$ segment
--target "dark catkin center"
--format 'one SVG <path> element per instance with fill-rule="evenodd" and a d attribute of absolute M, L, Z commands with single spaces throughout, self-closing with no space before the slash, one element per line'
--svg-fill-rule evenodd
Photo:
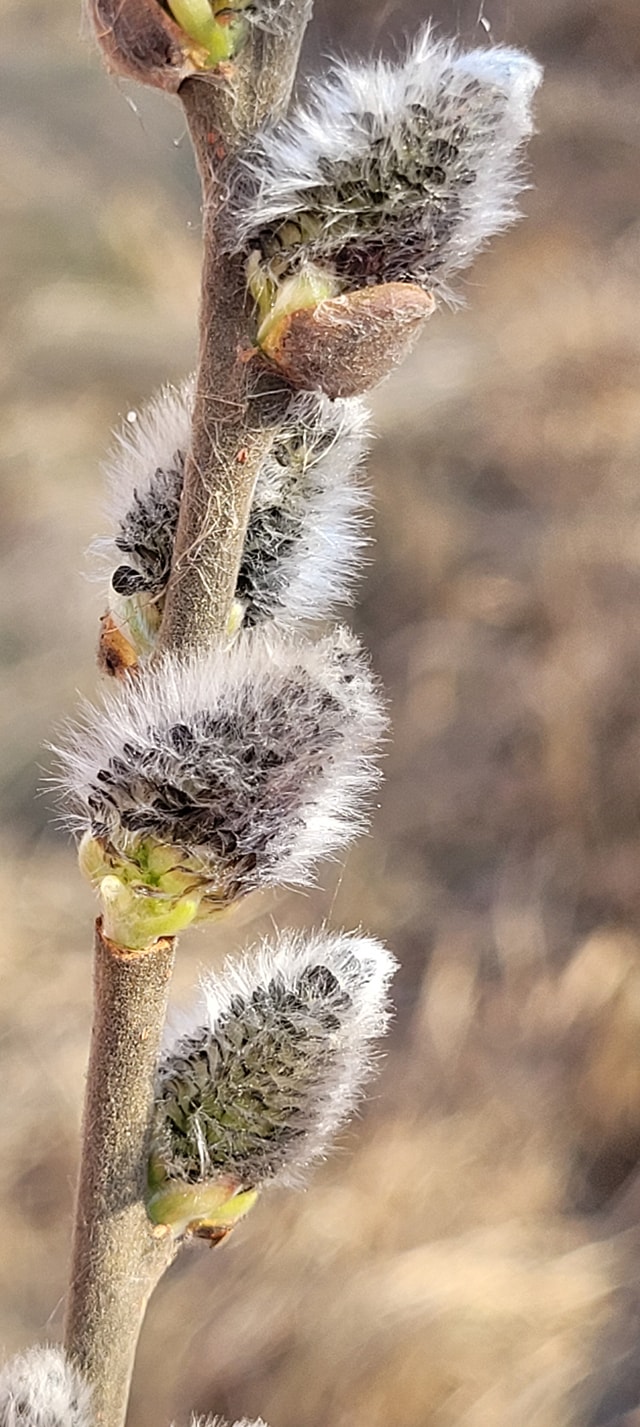
<path fill-rule="evenodd" d="M 136 489 L 129 508 L 119 525 L 115 543 L 120 553 L 127 556 L 133 563 L 118 567 L 112 577 L 112 586 L 117 593 L 125 596 L 145 592 L 156 595 L 164 590 L 169 578 L 173 548 L 177 526 L 184 473 L 185 454 L 177 451 L 168 469 L 157 468 L 148 488 L 140 494 Z"/>
<path fill-rule="evenodd" d="M 330 260 L 338 276 L 354 286 L 431 276 L 446 260 L 446 248 L 458 225 L 466 191 L 477 179 L 472 154 L 481 152 L 494 134 L 500 111 L 489 112 L 479 104 L 480 87 L 470 82 L 456 109 L 440 114 L 435 108 L 417 103 L 407 107 L 401 123 L 381 129 L 379 118 L 366 114 L 353 115 L 368 142 L 360 155 L 337 161 L 320 158 L 318 166 L 324 181 L 304 190 L 304 200 L 292 217 L 264 227 L 257 240 L 265 259 L 275 258 L 286 248 L 292 257 Z M 469 120 L 469 105 L 475 102 L 478 113 Z M 475 119 L 472 147 L 470 140 L 470 124 Z"/>
<path fill-rule="evenodd" d="M 235 878 L 245 891 L 271 869 L 272 845 L 277 841 L 280 856 L 286 839 L 295 840 L 300 812 L 344 732 L 344 707 L 337 696 L 300 675 L 285 680 L 281 688 L 256 702 L 248 695 L 234 712 L 201 713 L 188 722 L 148 729 L 146 743 L 125 742 L 120 755 L 112 758 L 97 774 L 89 798 L 93 835 L 117 846 L 123 837 L 149 838 L 196 853 L 217 874 L 224 863 L 224 877 Z"/>
<path fill-rule="evenodd" d="M 304 535 L 306 515 L 310 504 L 322 489 L 314 470 L 317 460 L 330 445 L 334 432 L 325 433 L 302 426 L 275 444 L 268 457 L 262 477 L 258 479 L 235 594 L 245 607 L 244 624 L 249 627 L 272 615 L 281 602 L 288 576 L 287 564 Z"/>
<path fill-rule="evenodd" d="M 286 1161 L 288 1148 L 308 1130 L 316 1093 L 335 1061 L 337 1037 L 353 1002 L 329 968 L 320 964 L 305 970 L 291 987 L 278 975 L 246 997 L 236 996 L 215 1030 L 184 1041 L 161 1069 L 158 1104 L 158 1140 L 163 1161 L 178 1177 L 194 1182 L 218 1168 L 236 1174 L 249 1185 L 278 1172 Z"/>
<path fill-rule="evenodd" d="M 317 460 L 335 439 L 335 430 L 324 431 L 314 423 L 295 426 L 270 452 L 257 480 L 236 587 L 236 597 L 243 603 L 245 628 L 272 617 L 281 605 L 289 574 L 287 563 L 304 534 L 307 509 L 323 488 L 314 471 Z M 128 563 L 118 566 L 111 577 L 114 592 L 125 597 L 144 593 L 162 598 L 169 579 L 184 476 L 185 454 L 177 451 L 168 469 L 157 468 L 147 490 L 134 492 L 130 507 L 120 522 L 114 542 L 119 552 L 128 557 Z"/>

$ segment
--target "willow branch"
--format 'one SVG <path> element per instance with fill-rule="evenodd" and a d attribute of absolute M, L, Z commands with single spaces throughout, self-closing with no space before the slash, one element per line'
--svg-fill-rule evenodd
<path fill-rule="evenodd" d="M 92 1385 L 94 1427 L 120 1427 L 124 1423 L 136 1345 L 148 1297 L 173 1256 L 169 1234 L 165 1229 L 153 1229 L 144 1207 L 155 1072 L 165 1019 L 174 952 L 174 942 L 163 938 L 143 952 L 125 952 L 103 936 L 98 921 L 95 940 L 95 1009 L 84 1113 L 82 1156 L 77 1202 L 71 1280 L 65 1327 L 65 1347 Z"/>
<path fill-rule="evenodd" d="M 186 463 L 179 521 L 159 647 L 183 650 L 205 648 L 224 637 L 233 600 L 254 487 L 260 464 L 272 440 L 273 423 L 286 398 L 286 388 L 250 359 L 251 343 L 244 258 L 227 254 L 223 236 L 224 202 L 239 149 L 267 118 L 280 112 L 288 103 L 304 31 L 310 17 L 311 0 L 290 0 L 283 8 L 277 32 L 267 34 L 257 29 L 235 64 L 213 74 L 192 76 L 179 87 L 199 169 L 203 195 L 203 265 L 200 307 L 200 341 L 191 446 Z"/>
<path fill-rule="evenodd" d="M 265 377 L 246 357 L 250 338 L 243 259 L 227 257 L 222 235 L 222 210 L 238 151 L 259 125 L 288 101 L 312 0 L 284 0 L 278 29 L 269 35 L 256 28 L 236 64 L 185 80 L 180 91 L 203 183 L 204 249 L 200 320 L 200 349 L 191 448 L 186 465 L 181 511 L 160 646 L 183 650 L 207 647 L 226 633 L 252 496 L 260 462 L 271 441 L 274 417 L 286 399 L 286 387 Z M 168 1232 L 152 1228 L 144 1208 L 155 1071 L 163 1029 L 174 953 L 172 941 L 160 940 L 144 952 L 130 953 L 108 941 L 98 924 L 96 934 L 95 1017 L 87 1087 L 70 1293 L 65 1332 L 65 1347 L 92 1384 L 95 1427 L 123 1427 L 136 1345 L 148 1297 L 173 1256 Z"/>

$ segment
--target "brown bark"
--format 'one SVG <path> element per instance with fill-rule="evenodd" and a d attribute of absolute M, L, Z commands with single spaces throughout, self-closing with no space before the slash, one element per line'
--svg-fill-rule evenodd
<path fill-rule="evenodd" d="M 143 952 L 125 952 L 104 937 L 98 921 L 95 940 L 95 1008 L 84 1112 L 82 1162 L 78 1192 L 71 1279 L 65 1326 L 65 1346 L 92 1386 L 94 1427 L 120 1427 L 124 1423 L 136 1344 L 149 1295 L 173 1256 L 170 1233 L 152 1227 L 144 1208 L 155 1072 L 165 1019 L 174 952 L 174 941 L 163 938 Z"/>
<path fill-rule="evenodd" d="M 203 191 L 203 264 L 200 312 L 200 343 L 191 446 L 187 457 L 179 522 L 159 644 L 160 648 L 181 651 L 206 649 L 224 638 L 233 599 L 255 482 L 261 462 L 271 442 L 273 425 L 289 394 L 288 386 L 263 369 L 259 358 L 251 357 L 252 334 L 243 255 L 228 255 L 224 229 L 224 203 L 239 151 L 248 138 L 268 117 L 281 111 L 288 101 L 303 34 L 310 15 L 310 0 L 292 0 L 284 6 L 277 32 L 269 35 L 254 29 L 251 42 L 233 65 L 221 66 L 214 74 L 193 76 L 179 90 L 197 159 Z"/>

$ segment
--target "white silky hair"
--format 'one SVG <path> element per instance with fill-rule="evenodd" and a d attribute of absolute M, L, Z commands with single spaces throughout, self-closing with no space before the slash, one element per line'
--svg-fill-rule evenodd
<path fill-rule="evenodd" d="M 65 742 L 56 749 L 62 769 L 58 784 L 69 811 L 68 823 L 81 836 L 91 822 L 90 799 L 102 788 L 100 773 L 114 759 L 119 761 L 126 784 L 129 748 L 156 753 L 166 729 L 185 723 L 203 748 L 203 761 L 209 751 L 208 737 L 198 720 L 203 716 L 223 716 L 228 732 L 213 745 L 217 771 L 223 775 L 227 758 L 231 766 L 229 781 L 237 805 L 239 821 L 243 826 L 243 783 L 237 779 L 238 753 L 242 748 L 248 707 L 255 712 L 254 735 L 259 760 L 261 735 L 270 748 L 276 741 L 285 758 L 289 747 L 293 767 L 299 764 L 302 794 L 292 814 L 276 778 L 265 808 L 257 809 L 269 841 L 270 883 L 307 883 L 316 859 L 345 847 L 363 827 L 363 802 L 380 777 L 372 758 L 387 723 L 377 685 L 357 639 L 341 625 L 319 641 L 294 640 L 270 629 L 242 634 L 231 648 L 183 659 L 172 654 L 141 670 L 135 679 L 104 689 L 101 705 L 83 704 L 78 722 L 68 728 Z M 316 746 L 301 746 L 296 723 L 297 712 L 304 711 L 305 690 L 316 718 Z M 132 766 L 132 801 L 137 801 L 137 767 Z M 290 708 L 290 694 L 293 687 L 300 690 L 297 707 Z M 174 760 L 169 774 L 179 779 L 179 765 Z M 329 695 L 330 707 L 322 713 L 324 694 Z M 316 763 L 327 742 L 328 755 Z"/>
<path fill-rule="evenodd" d="M 268 989 L 274 985 L 306 1001 L 309 1015 L 325 1003 L 334 1010 L 335 1029 L 326 1032 L 326 1055 L 315 1054 L 311 1074 L 308 1054 L 303 1057 L 300 1080 L 296 1078 L 295 1040 L 286 1058 L 287 1074 L 296 1105 L 296 1135 L 287 1145 L 282 1162 L 273 1174 L 267 1174 L 262 1182 L 297 1188 L 303 1181 L 306 1168 L 325 1153 L 338 1128 L 346 1122 L 359 1100 L 376 1063 L 371 1044 L 386 1032 L 390 1013 L 388 990 L 398 964 L 389 950 L 375 938 L 357 932 L 331 931 L 326 926 L 310 932 L 281 931 L 275 940 L 263 939 L 237 959 L 227 959 L 221 972 L 202 977 L 200 999 L 192 1010 L 174 1013 L 162 1056 L 163 1065 L 188 1058 L 190 1042 L 198 1045 L 207 1037 L 225 1046 L 227 1022 L 242 1021 L 243 1007 L 247 1006 L 247 1037 L 251 1035 L 252 1016 L 251 999 L 259 991 L 261 1012 L 268 1023 Z M 342 1006 L 317 981 L 304 982 L 305 974 L 318 968 L 328 969 L 346 1000 Z M 304 1006 L 298 1008 L 294 1000 L 285 1013 L 294 1030 L 297 1017 L 303 1022 Z M 283 1041 L 282 1009 L 276 1000 L 274 1021 L 277 1043 Z M 235 1053 L 232 1033 L 224 1056 L 242 1055 L 242 1045 Z"/>
<path fill-rule="evenodd" d="M 214 1030 L 217 1023 L 227 1016 L 236 997 L 246 1002 L 258 986 L 265 986 L 276 977 L 284 987 L 293 988 L 305 971 L 319 965 L 326 966 L 353 999 L 352 1019 L 357 1023 L 359 1034 L 369 1038 L 383 1034 L 387 1021 L 386 993 L 391 978 L 397 969 L 397 961 L 380 941 L 359 932 L 332 931 L 324 926 L 312 931 L 281 930 L 275 939 L 264 938 L 243 952 L 241 957 L 227 957 L 220 972 L 206 974 L 202 977 L 199 1000 L 189 1012 L 173 1012 L 165 1048 L 168 1052 L 172 1044 L 199 1028 Z"/>
<path fill-rule="evenodd" d="M 439 295 L 451 300 L 450 277 L 468 264 L 490 235 L 506 227 L 517 215 L 513 199 L 524 186 L 517 165 L 520 149 L 533 130 L 531 102 L 543 74 L 539 65 L 523 52 L 503 46 L 461 53 L 453 42 L 437 40 L 430 25 L 416 39 L 404 63 L 396 66 L 382 59 L 366 64 L 335 61 L 330 76 L 312 81 L 309 102 L 296 108 L 290 116 L 262 132 L 245 162 L 250 190 L 236 200 L 235 245 L 240 248 L 256 240 L 262 229 L 303 211 L 315 189 L 331 190 L 331 166 L 366 159 L 373 142 L 393 146 L 394 134 L 412 128 L 412 107 L 417 105 L 433 113 L 443 134 L 450 125 L 473 173 L 473 181 L 459 186 L 460 209 L 453 232 L 444 242 L 436 274 L 416 272 L 416 281 L 424 276 Z M 328 261 L 332 243 L 332 221 L 344 222 L 347 215 L 337 207 L 332 213 L 328 198 L 324 229 Z M 460 117 L 468 118 L 468 129 L 461 139 L 459 135 Z M 353 234 L 357 232 L 358 217 L 355 213 Z"/>
<path fill-rule="evenodd" d="M 189 1427 L 228 1427 L 228 1424 L 221 1418 L 217 1416 L 192 1416 Z M 267 1424 L 261 1419 L 248 1419 L 244 1418 L 234 1424 L 233 1427 L 267 1427 Z"/>
<path fill-rule="evenodd" d="M 264 510 L 266 540 L 279 508 L 294 525 L 295 536 L 284 542 L 277 558 L 277 593 L 269 602 L 269 620 L 284 630 L 331 616 L 337 604 L 349 600 L 362 563 L 362 553 L 368 542 L 367 529 L 370 496 L 360 470 L 369 446 L 369 417 L 364 403 L 356 398 L 331 403 L 322 394 L 294 394 L 275 433 L 276 446 L 304 431 L 305 448 L 298 479 L 287 479 L 268 454 L 258 475 L 247 535 L 249 540 Z M 107 488 L 107 516 L 114 534 L 96 538 L 90 552 L 98 558 L 97 578 L 109 578 L 124 558 L 115 543 L 119 527 L 126 524 L 134 496 L 149 500 L 149 512 L 153 515 L 153 489 L 158 473 L 183 468 L 190 442 L 195 380 L 193 374 L 177 387 L 164 386 L 139 413 L 132 412 L 119 431 L 104 466 Z M 165 530 L 169 558 L 166 562 L 168 568 L 174 531 Z M 117 618 L 119 602 L 111 596 L 111 605 Z"/>
<path fill-rule="evenodd" d="M 186 453 L 190 444 L 192 412 L 195 389 L 195 375 L 191 374 L 178 385 L 165 385 L 138 411 L 131 411 L 115 435 L 112 447 L 103 465 L 107 491 L 106 507 L 109 520 L 115 527 L 123 520 L 129 510 L 134 490 L 141 495 L 149 490 L 157 470 L 170 468 L 177 452 Z M 120 559 L 111 540 L 99 541 L 98 548 Z"/>
<path fill-rule="evenodd" d="M 321 394 L 301 393 L 293 398 L 287 419 L 290 430 L 294 423 L 332 430 L 331 443 L 314 455 L 311 439 L 309 448 L 310 494 L 296 496 L 301 533 L 280 561 L 282 592 L 273 616 L 275 624 L 283 629 L 330 616 L 336 605 L 350 596 L 361 566 L 363 550 L 367 544 L 366 518 L 370 500 L 368 490 L 359 475 L 362 462 L 369 446 L 369 416 L 365 405 L 357 398 L 332 403 Z M 269 496 L 269 463 L 265 463 L 263 479 L 258 478 L 254 499 L 256 506 L 267 503 Z M 295 488 L 290 499 L 296 501 Z"/>
<path fill-rule="evenodd" d="M 78 1371 L 69 1361 L 62 1349 L 48 1346 L 37 1346 L 10 1360 L 0 1371 L 0 1427 L 90 1427 L 90 1390 Z"/>

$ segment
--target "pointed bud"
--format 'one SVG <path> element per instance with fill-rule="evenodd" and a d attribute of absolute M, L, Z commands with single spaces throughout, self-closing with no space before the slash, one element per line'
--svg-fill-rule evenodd
<path fill-rule="evenodd" d="M 346 845 L 361 828 L 364 798 L 378 779 L 370 761 L 385 723 L 376 686 L 358 642 L 343 628 L 314 644 L 288 640 L 281 636 L 243 635 L 232 649 L 184 661 L 170 655 L 106 691 L 102 707 L 85 706 L 81 722 L 68 730 L 66 745 L 59 751 L 63 774 L 60 784 L 72 823 L 81 836 L 81 864 L 95 885 L 104 889 L 109 938 L 134 948 L 173 932 L 190 920 L 216 912 L 255 889 L 286 883 L 308 883 L 315 860 Z"/>
<path fill-rule="evenodd" d="M 245 12 L 249 0 L 167 0 L 168 7 L 185 34 L 196 43 L 191 52 L 199 68 L 208 69 L 234 58 L 246 42 L 249 31 Z"/>
<path fill-rule="evenodd" d="M 321 390 L 330 398 L 357 396 L 377 386 L 411 351 L 434 308 L 433 297 L 414 284 L 391 283 L 361 289 L 323 302 L 314 308 L 296 311 L 272 324 L 262 347 L 263 352 L 278 368 L 293 387 L 308 391 Z"/>
<path fill-rule="evenodd" d="M 188 37 L 157 0 L 88 0 L 87 8 L 97 42 L 107 68 L 111 72 L 175 94 L 182 81 L 202 67 L 203 56 L 198 64 Z"/>
<path fill-rule="evenodd" d="M 11 1360 L 0 1370 L 0 1427 L 90 1427 L 90 1391 L 77 1369 L 71 1365 L 61 1348 L 38 1346 Z"/>
<path fill-rule="evenodd" d="M 366 494 L 357 473 L 366 444 L 366 411 L 359 401 L 330 402 L 320 396 L 299 395 L 292 399 L 258 475 L 237 583 L 235 609 L 238 621 L 248 628 L 269 621 L 281 628 L 294 627 L 307 620 L 327 618 L 337 602 L 347 597 L 359 568 Z M 191 423 L 193 384 L 190 380 L 177 390 L 166 389 L 122 432 L 107 467 L 115 538 L 95 545 L 109 563 L 111 575 L 110 613 L 103 619 L 99 660 L 106 672 L 121 673 L 152 652 L 160 623 L 171 564 Z"/>
<path fill-rule="evenodd" d="M 108 69 L 112 72 L 170 93 L 177 93 L 181 83 L 191 75 L 211 69 L 235 56 L 247 40 L 249 29 L 248 17 L 244 13 L 246 0 L 169 0 L 164 7 L 155 0 L 88 0 L 88 11 L 97 41 Z"/>
<path fill-rule="evenodd" d="M 283 933 L 273 946 L 266 942 L 203 983 L 203 1002 L 166 1051 L 159 1067 L 153 1147 L 153 1218 L 167 1223 L 177 1187 L 196 1191 L 230 1180 L 248 1191 L 273 1183 L 298 1184 L 303 1170 L 324 1152 L 331 1137 L 349 1115 L 372 1068 L 371 1041 L 385 1030 L 388 1016 L 387 989 L 396 965 L 393 958 L 378 942 L 360 935 L 322 931 L 309 934 Z"/>
<path fill-rule="evenodd" d="M 437 41 L 427 27 L 401 67 L 382 62 L 364 65 L 336 64 L 330 77 L 316 82 L 310 104 L 263 132 L 248 159 L 235 206 L 235 244 L 257 254 L 269 280 L 277 285 L 308 264 L 315 265 L 349 292 L 373 284 L 413 282 L 439 297 L 449 298 L 452 275 L 467 265 L 489 236 L 507 226 L 516 215 L 514 199 L 523 184 L 518 166 L 522 145 L 532 132 L 531 101 L 542 75 L 539 66 L 525 54 L 504 47 L 460 53 L 453 44 Z"/>

